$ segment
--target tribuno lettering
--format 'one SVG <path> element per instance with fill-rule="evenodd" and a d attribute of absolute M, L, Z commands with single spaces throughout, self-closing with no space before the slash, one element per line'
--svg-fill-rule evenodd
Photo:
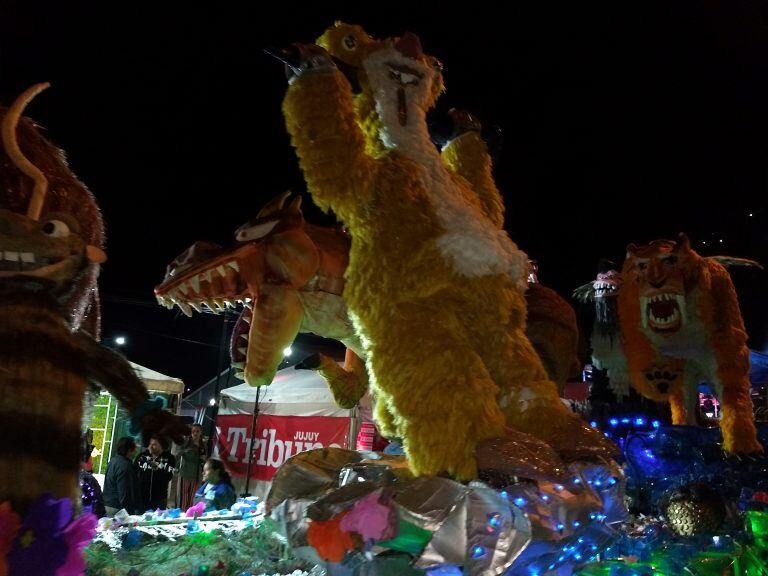
<path fill-rule="evenodd" d="M 321 442 L 314 442 L 319 436 L 318 432 L 299 432 L 294 435 L 294 440 L 281 440 L 276 438 L 276 429 L 269 428 L 262 431 L 262 438 L 257 438 L 253 450 L 251 450 L 251 438 L 247 438 L 247 429 L 243 427 L 230 427 L 227 431 L 227 442 L 231 447 L 227 460 L 231 462 L 237 462 L 248 463 L 249 454 L 253 454 L 257 465 L 278 468 L 289 458 L 301 452 L 324 447 Z M 342 447 L 333 442 L 330 447 Z M 298 438 L 310 440 L 300 442 Z M 244 446 L 244 450 L 240 449 Z"/>

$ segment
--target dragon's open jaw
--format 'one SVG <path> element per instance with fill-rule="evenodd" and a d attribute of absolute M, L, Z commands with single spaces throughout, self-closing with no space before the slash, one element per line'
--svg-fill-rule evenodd
<path fill-rule="evenodd" d="M 251 245 L 245 245 L 233 251 L 228 251 L 197 265 L 178 269 L 171 269 L 165 281 L 154 290 L 159 304 L 171 309 L 176 305 L 186 315 L 191 317 L 193 311 L 200 313 L 207 309 L 216 314 L 228 308 L 243 307 L 233 331 L 231 345 L 231 360 L 234 367 L 244 371 L 247 360 L 249 333 L 252 316 L 252 302 L 257 296 L 253 289 L 242 275 L 240 263 L 252 256 L 255 250 Z M 236 373 L 238 377 L 243 378 L 242 373 Z"/>

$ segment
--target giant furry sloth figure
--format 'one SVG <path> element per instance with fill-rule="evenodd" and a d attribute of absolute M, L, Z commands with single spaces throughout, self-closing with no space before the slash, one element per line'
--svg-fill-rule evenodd
<path fill-rule="evenodd" d="M 527 258 L 503 231 L 503 202 L 492 178 L 490 157 L 478 133 L 472 130 L 454 139 L 440 153 L 431 142 L 425 115 L 443 89 L 440 63 L 423 53 L 417 37 L 409 33 L 398 39 L 375 40 L 357 26 L 336 24 L 313 45 L 296 46 L 294 53 L 279 53 L 292 75 L 282 109 L 313 200 L 322 208 L 334 211 L 352 234 L 344 297 L 363 346 L 377 403 L 375 418 L 384 435 L 403 438 L 410 466 L 420 476 L 447 472 L 462 480 L 476 476 L 475 448 L 480 441 L 504 435 L 506 425 L 528 432 L 565 451 L 568 445 L 609 448 L 600 434 L 592 430 L 562 405 L 556 390 L 524 332 Z"/>

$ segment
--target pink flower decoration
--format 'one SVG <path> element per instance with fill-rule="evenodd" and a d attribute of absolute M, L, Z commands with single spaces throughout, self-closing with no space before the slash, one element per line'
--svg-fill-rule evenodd
<path fill-rule="evenodd" d="M 343 531 L 357 533 L 365 540 L 377 540 L 384 539 L 394 536 L 395 518 L 394 510 L 389 506 L 379 503 L 381 492 L 377 490 L 358 501 L 350 511 L 342 520 L 340 526 Z"/>
<path fill-rule="evenodd" d="M 85 564 L 82 554 L 84 549 L 95 537 L 98 520 L 96 516 L 90 512 L 79 517 L 72 522 L 62 531 L 62 535 L 68 546 L 68 554 L 63 565 L 58 568 L 55 576 L 80 576 L 85 573 Z"/>
<path fill-rule="evenodd" d="M 190 507 L 186 512 L 186 517 L 191 517 L 202 516 L 205 511 L 205 502 L 200 502 Z"/>

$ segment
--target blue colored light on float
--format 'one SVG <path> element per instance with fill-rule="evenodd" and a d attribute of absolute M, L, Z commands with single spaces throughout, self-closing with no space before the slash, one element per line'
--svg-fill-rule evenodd
<path fill-rule="evenodd" d="M 591 427 L 596 428 L 598 427 L 598 423 L 595 421 L 591 421 L 590 423 Z"/>
<path fill-rule="evenodd" d="M 501 515 L 498 513 L 494 513 L 489 516 L 488 523 L 490 529 L 495 530 L 502 526 L 503 521 Z"/>
<path fill-rule="evenodd" d="M 508 499 L 509 497 L 509 495 L 507 491 L 506 490 L 502 490 L 500 493 L 500 494 L 503 498 Z"/>
<path fill-rule="evenodd" d="M 644 418 L 641 418 L 639 417 L 635 419 L 635 425 L 638 426 L 644 426 L 646 422 Z"/>
<path fill-rule="evenodd" d="M 427 570 L 427 574 L 430 576 L 462 576 L 463 572 L 460 568 L 454 565 L 445 565 L 441 566 Z"/>
<path fill-rule="evenodd" d="M 602 485 L 602 484 L 601 480 L 597 479 L 595 481 L 594 479 L 593 485 L 598 487 Z"/>
<path fill-rule="evenodd" d="M 592 551 L 596 551 L 598 550 L 598 546 L 594 544 L 593 543 L 590 547 L 590 548 Z"/>
<path fill-rule="evenodd" d="M 525 505 L 526 504 L 526 500 L 524 498 L 520 497 L 514 499 L 514 503 L 516 506 L 521 507 Z"/>
<path fill-rule="evenodd" d="M 547 569 L 547 570 L 552 571 L 550 570 L 554 570 L 555 566 L 555 564 L 550 564 Z"/>
<path fill-rule="evenodd" d="M 612 477 L 607 481 L 608 485 L 612 486 L 616 484 L 617 480 L 613 477 Z"/>
<path fill-rule="evenodd" d="M 560 492 L 564 490 L 564 486 L 559 484 L 558 484 L 554 486 L 554 489 L 558 492 Z"/>
<path fill-rule="evenodd" d="M 624 424 L 628 424 L 630 421 L 630 419 L 626 417 L 624 418 L 622 418 L 621 421 Z"/>
<path fill-rule="evenodd" d="M 580 554 L 576 553 L 574 556 L 574 559 L 578 561 L 582 559 L 582 556 Z"/>
<path fill-rule="evenodd" d="M 484 557 L 486 553 L 486 549 L 482 546 L 478 545 L 474 545 L 472 549 L 471 554 L 471 558 L 474 559 L 478 559 Z"/>
<path fill-rule="evenodd" d="M 653 428 L 659 428 L 660 426 L 660 421 L 656 420 L 653 420 L 652 423 Z"/>
<path fill-rule="evenodd" d="M 542 500 L 546 502 L 547 502 L 551 499 L 550 498 L 547 494 L 542 494 L 541 497 Z"/>
<path fill-rule="evenodd" d="M 558 523 L 556 526 L 556 527 L 558 531 L 562 531 L 564 529 L 564 525 L 562 523 Z"/>
<path fill-rule="evenodd" d="M 574 528 L 579 528 L 581 525 L 582 524 L 578 521 L 574 521 L 572 524 Z"/>
<path fill-rule="evenodd" d="M 656 457 L 650 449 L 645 449 L 644 451 L 643 449 L 643 454 L 648 460 L 655 461 Z"/>
<path fill-rule="evenodd" d="M 573 483 L 578 485 L 579 484 L 581 483 L 581 479 L 578 477 L 576 477 L 573 479 Z"/>
<path fill-rule="evenodd" d="M 618 419 L 614 418 L 612 418 L 609 420 L 609 424 L 612 426 L 617 426 L 619 422 Z"/>

